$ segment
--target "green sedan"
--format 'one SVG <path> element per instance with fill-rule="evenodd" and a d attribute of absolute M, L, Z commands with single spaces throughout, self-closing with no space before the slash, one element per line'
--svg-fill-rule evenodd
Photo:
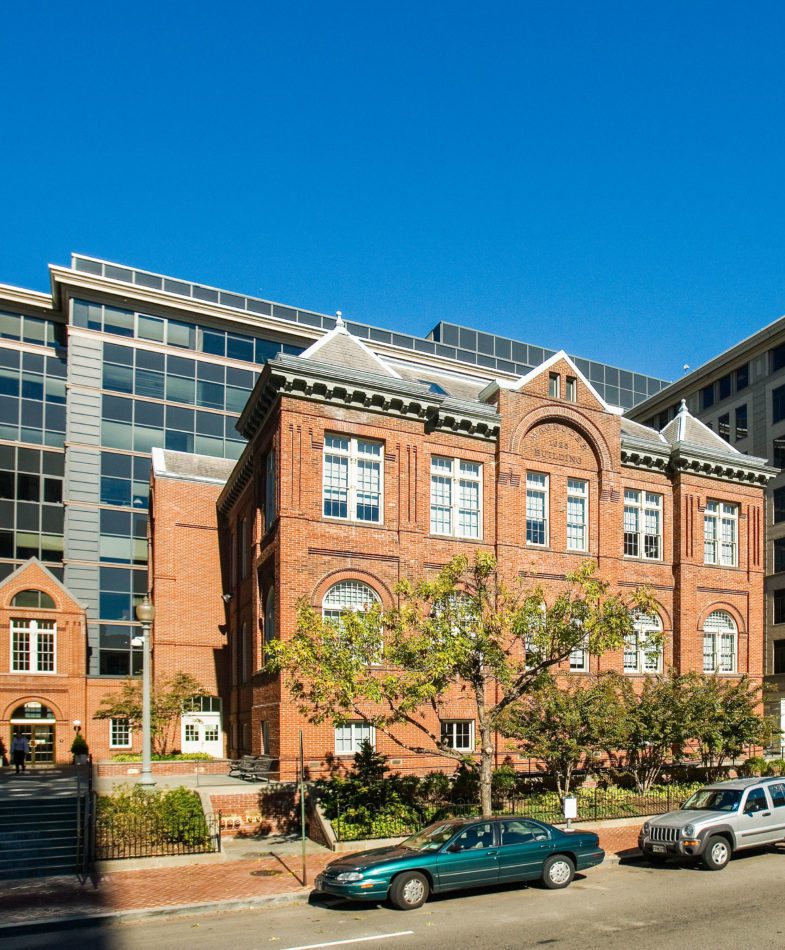
<path fill-rule="evenodd" d="M 606 856 L 593 832 L 564 832 L 546 823 L 525 818 L 504 818 L 447 820 L 435 823 L 396 845 L 351 854 L 331 862 L 315 880 L 316 891 L 349 899 L 377 901 L 389 900 L 397 908 L 407 910 L 419 908 L 432 893 L 521 881 L 539 880 L 549 889 L 561 889 L 571 884 L 575 871 L 599 865 Z"/>

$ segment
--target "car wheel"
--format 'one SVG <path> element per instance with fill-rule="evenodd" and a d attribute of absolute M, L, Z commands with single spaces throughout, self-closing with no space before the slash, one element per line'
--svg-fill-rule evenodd
<path fill-rule="evenodd" d="M 573 861 L 565 855 L 553 855 L 547 859 L 543 867 L 542 878 L 542 882 L 547 889 L 560 889 L 568 886 L 574 878 L 575 868 Z"/>
<path fill-rule="evenodd" d="M 394 907 L 401 910 L 410 910 L 419 908 L 428 898 L 430 889 L 427 878 L 419 872 L 406 872 L 397 876 L 393 881 L 389 893 L 390 900 Z"/>
<path fill-rule="evenodd" d="M 705 868 L 715 871 L 723 869 L 727 864 L 731 857 L 731 847 L 726 838 L 719 836 L 714 836 L 709 839 L 702 855 L 702 862 Z"/>

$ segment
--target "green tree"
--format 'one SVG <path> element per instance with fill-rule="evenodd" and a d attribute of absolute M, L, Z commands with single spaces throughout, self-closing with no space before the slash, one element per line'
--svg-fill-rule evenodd
<path fill-rule="evenodd" d="M 176 743 L 178 721 L 193 697 L 206 695 L 207 691 L 190 673 L 178 672 L 170 679 L 152 688 L 151 696 L 151 731 L 153 752 L 158 755 L 167 755 Z M 123 682 L 120 692 L 104 696 L 94 718 L 99 719 L 119 718 L 128 720 L 132 729 L 142 729 L 142 686 L 138 679 L 130 679 Z"/>
<path fill-rule="evenodd" d="M 365 612 L 346 612 L 337 624 L 303 601 L 299 605 L 296 631 L 290 640 L 271 642 L 268 668 L 282 673 L 302 712 L 312 721 L 340 724 L 354 717 L 366 718 L 401 747 L 416 753 L 437 754 L 458 761 L 465 755 L 442 740 L 439 724 L 445 704 L 458 688 L 476 704 L 480 770 L 479 796 L 483 814 L 490 814 L 494 734 L 509 706 L 540 684 L 546 674 L 579 647 L 594 655 L 622 648 L 625 636 L 632 632 L 631 609 L 650 610 L 652 601 L 646 591 L 635 590 L 626 601 L 597 576 L 595 566 L 589 561 L 567 577 L 564 588 L 546 609 L 543 589 L 529 586 L 517 575 L 507 583 L 500 575 L 494 557 L 478 551 L 472 560 L 458 556 L 431 578 L 397 584 L 398 605 L 387 613 L 375 603 Z M 419 740 L 403 741 L 396 727 L 405 723 Z"/>
<path fill-rule="evenodd" d="M 545 677 L 521 699 L 510 706 L 500 725 L 503 735 L 516 739 L 521 752 L 543 762 L 556 779 L 558 793 L 562 801 L 570 793 L 574 771 L 580 767 L 589 767 L 604 753 L 617 749 L 624 738 L 624 703 L 618 678 L 611 674 L 597 677 L 585 685 L 577 680 L 560 686 L 551 676 Z"/>
<path fill-rule="evenodd" d="M 686 736 L 694 742 L 703 765 L 707 769 L 709 777 L 716 777 L 725 763 L 744 754 L 748 747 L 766 747 L 779 731 L 770 719 L 759 714 L 761 688 L 746 676 L 732 682 L 715 675 L 689 673 L 682 676 L 684 729 Z"/>
<path fill-rule="evenodd" d="M 681 677 L 670 671 L 666 676 L 646 676 L 638 693 L 629 679 L 619 676 L 619 688 L 622 705 L 622 719 L 624 726 L 618 748 L 621 752 L 620 761 L 633 775 L 637 790 L 645 795 L 659 778 L 664 767 L 675 755 L 679 757 L 687 737 L 686 694 Z"/>

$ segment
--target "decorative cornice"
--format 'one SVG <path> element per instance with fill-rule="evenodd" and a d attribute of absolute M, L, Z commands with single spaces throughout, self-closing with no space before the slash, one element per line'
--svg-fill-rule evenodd
<path fill-rule="evenodd" d="M 672 445 L 657 443 L 623 434 L 621 444 L 621 461 L 623 466 L 670 473 L 690 473 L 723 480 L 764 486 L 780 471 L 768 465 L 765 460 L 739 453 L 727 454 L 710 447 L 684 441 L 679 441 Z"/>

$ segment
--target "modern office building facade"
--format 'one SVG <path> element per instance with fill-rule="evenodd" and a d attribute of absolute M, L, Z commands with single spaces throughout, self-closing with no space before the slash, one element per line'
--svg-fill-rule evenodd
<path fill-rule="evenodd" d="M 48 294 L 0 284 L 0 581 L 35 557 L 86 611 L 85 676 L 110 681 L 140 672 L 141 654 L 133 607 L 148 588 L 148 498 L 151 450 L 155 448 L 233 460 L 241 455 L 245 442 L 235 426 L 264 364 L 279 353 L 294 357 L 335 326 L 334 317 L 74 254 L 70 267 L 49 266 L 51 290 Z M 427 367 L 433 391 L 441 389 L 438 373 L 456 383 L 518 378 L 553 355 L 551 350 L 443 321 L 422 338 L 348 320 L 348 330 L 400 367 L 401 374 L 415 380 Z M 575 357 L 576 365 L 607 402 L 627 409 L 661 391 L 666 381 Z"/>
<path fill-rule="evenodd" d="M 661 429 L 677 412 L 680 401 L 684 398 L 690 410 L 726 441 L 744 453 L 765 458 L 780 472 L 767 487 L 766 528 L 766 635 L 765 662 L 768 706 L 785 728 L 785 318 L 780 318 L 732 347 L 632 409 L 631 417 Z"/>

